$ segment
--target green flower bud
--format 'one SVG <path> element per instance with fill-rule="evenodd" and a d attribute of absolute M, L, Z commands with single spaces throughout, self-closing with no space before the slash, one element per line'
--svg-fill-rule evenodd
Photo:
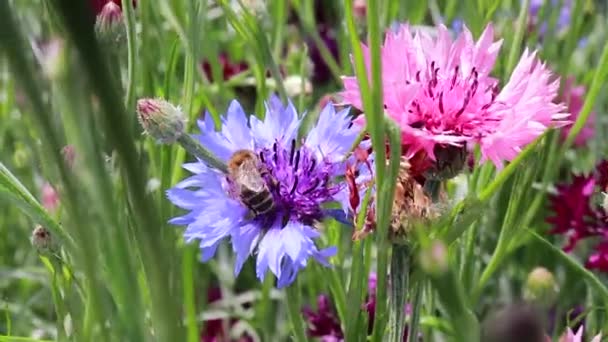
<path fill-rule="evenodd" d="M 535 302 L 541 305 L 549 306 L 553 304 L 557 297 L 559 290 L 558 286 L 552 273 L 544 267 L 536 267 L 528 276 L 524 290 L 524 299 Z"/>
<path fill-rule="evenodd" d="M 161 99 L 140 99 L 137 103 L 137 112 L 139 121 L 145 132 L 162 143 L 169 144 L 174 143 L 184 134 L 185 126 L 185 121 L 184 116 L 180 109 L 174 106 L 168 102 Z"/>

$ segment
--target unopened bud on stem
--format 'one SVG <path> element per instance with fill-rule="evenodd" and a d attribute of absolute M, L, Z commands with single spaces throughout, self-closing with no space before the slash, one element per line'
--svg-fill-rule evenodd
<path fill-rule="evenodd" d="M 536 267 L 528 276 L 524 290 L 524 299 L 536 302 L 541 305 L 549 306 L 553 304 L 557 297 L 559 289 L 554 277 L 550 271 L 543 267 Z"/>
<path fill-rule="evenodd" d="M 157 140 L 162 143 L 169 144 L 175 143 L 184 133 L 185 125 L 184 115 L 179 108 L 174 106 L 168 102 L 160 99 L 140 99 L 137 103 L 137 112 L 139 121 L 145 132 Z"/>
<path fill-rule="evenodd" d="M 140 99 L 137 103 L 137 111 L 139 122 L 146 132 L 161 143 L 170 144 L 177 142 L 187 151 L 194 156 L 202 160 L 209 165 L 223 172 L 227 172 L 227 166 L 204 147 L 196 140 L 189 135 L 185 133 L 185 121 L 184 116 L 179 108 L 161 99 Z"/>
<path fill-rule="evenodd" d="M 120 44 L 126 39 L 126 29 L 124 25 L 124 21 L 122 11 L 119 5 L 118 5 L 112 1 L 108 1 L 103 7 L 101 12 L 97 17 L 95 27 L 96 33 L 101 41 L 106 44 Z"/>

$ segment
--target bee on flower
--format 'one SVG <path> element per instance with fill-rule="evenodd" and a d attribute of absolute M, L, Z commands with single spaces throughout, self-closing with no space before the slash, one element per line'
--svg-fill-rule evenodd
<path fill-rule="evenodd" d="M 284 106 L 276 96 L 266 102 L 266 112 L 263 121 L 252 115 L 248 120 L 242 106 L 234 100 L 221 120 L 221 128 L 218 132 L 210 114 L 198 122 L 201 134 L 194 136 L 202 145 L 227 165 L 228 174 L 200 160 L 183 166 L 194 175 L 182 181 L 167 192 L 168 197 L 175 205 L 188 211 L 185 215 L 172 218 L 169 223 L 188 226 L 184 234 L 187 242 L 199 241 L 203 261 L 209 260 L 224 239 L 229 238 L 236 256 L 235 274 L 239 273 L 248 257 L 255 254 L 257 276 L 261 281 L 269 269 L 278 279 L 278 287 L 288 286 L 311 259 L 329 267 L 328 258 L 336 253 L 335 247 L 319 249 L 314 242 L 321 235 L 315 227 L 331 213 L 324 206 L 331 202 L 338 202 L 347 209 L 348 192 L 345 183 L 333 181 L 344 172 L 347 156 L 359 133 L 358 127 L 352 125 L 347 110 L 337 112 L 330 103 L 321 112 L 318 121 L 303 140 L 297 136 L 302 121 L 291 102 Z"/>

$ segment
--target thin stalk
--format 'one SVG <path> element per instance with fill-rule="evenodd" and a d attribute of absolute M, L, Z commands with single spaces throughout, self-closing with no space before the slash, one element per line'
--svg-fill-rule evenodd
<path fill-rule="evenodd" d="M 407 302 L 408 285 L 411 262 L 410 248 L 406 245 L 400 245 L 394 244 L 392 250 L 390 272 L 391 280 L 389 306 L 389 336 L 388 341 L 397 342 L 402 342 L 406 323 L 406 314 L 405 309 Z"/>
<path fill-rule="evenodd" d="M 509 52 L 509 54 L 505 71 L 505 75 L 504 79 L 507 79 L 511 73 L 514 67 L 520 51 L 520 47 L 522 42 L 524 33 L 527 25 L 527 19 L 528 11 L 530 0 L 523 0 L 519 15 L 516 24 L 515 33 L 513 39 Z"/>
<path fill-rule="evenodd" d="M 587 92 L 583 106 L 563 145 L 562 152 L 571 146 L 575 139 L 582 129 L 587 121 L 590 115 L 599 93 L 606 81 L 608 74 L 608 42 L 603 49 L 601 57 L 588 92 Z M 563 152 L 558 155 L 563 156 Z"/>
<path fill-rule="evenodd" d="M 480 333 L 479 324 L 476 317 L 466 304 L 462 283 L 457 280 L 454 273 L 450 270 L 443 274 L 431 277 L 433 285 L 437 292 L 438 296 L 443 308 L 447 311 L 457 341 L 464 342 L 473 342 L 480 341 Z"/>
<path fill-rule="evenodd" d="M 183 104 L 185 107 L 185 113 L 190 122 L 193 121 L 193 104 L 195 84 L 195 80 L 198 52 L 198 44 L 200 40 L 198 39 L 199 21 L 198 8 L 194 1 L 188 1 L 189 10 L 188 13 L 189 17 L 188 36 L 187 35 L 188 41 L 185 62 L 184 77 L 184 89 Z M 174 184 L 179 180 L 183 171 L 181 167 L 174 167 L 171 179 L 171 183 Z M 184 150 L 177 150 L 174 165 L 181 165 L 185 160 L 186 155 Z"/>
<path fill-rule="evenodd" d="M 483 189 L 480 194 L 478 198 L 482 203 L 490 199 L 495 192 L 499 189 L 501 185 L 509 179 L 509 178 L 515 171 L 521 162 L 530 155 L 541 140 L 546 136 L 548 131 L 546 131 L 543 135 L 539 136 L 536 140 L 526 146 L 496 177 L 493 182 Z"/>
<path fill-rule="evenodd" d="M 286 300 L 289 313 L 289 319 L 293 330 L 292 330 L 295 335 L 294 337 L 296 342 L 304 342 L 308 340 L 306 336 L 302 318 L 301 317 L 301 304 L 300 289 L 298 279 L 296 279 L 286 290 L 287 296 Z"/>
<path fill-rule="evenodd" d="M 135 94 L 136 72 L 137 74 L 135 59 L 136 61 L 136 45 L 135 22 L 135 18 L 132 4 L 132 0 L 122 0 L 122 8 L 124 12 L 125 23 L 126 27 L 127 39 L 128 70 L 128 81 L 126 89 L 125 102 L 125 107 L 128 109 L 134 108 L 135 102 Z"/>
<path fill-rule="evenodd" d="M 421 279 L 414 280 L 414 285 L 409 287 L 411 291 L 409 291 L 411 308 L 410 323 L 408 327 L 408 336 L 407 340 L 412 342 L 417 341 L 418 337 L 418 331 L 420 320 L 420 312 L 422 307 L 423 287 L 423 283 Z"/>
<path fill-rule="evenodd" d="M 184 295 L 184 303 L 186 314 L 187 340 L 189 342 L 196 342 L 200 341 L 200 332 L 197 323 L 197 318 L 195 294 L 195 261 L 198 250 L 198 246 L 196 244 L 185 246 L 182 258 L 182 271 Z"/>
<path fill-rule="evenodd" d="M 387 270 L 389 246 L 388 235 L 389 223 L 395 190 L 397 175 L 399 171 L 401 154 L 401 132 L 398 126 L 392 121 L 387 122 L 389 140 L 390 152 L 389 166 L 386 179 L 381 183 L 379 193 L 384 194 L 378 198 L 378 209 L 376 213 L 376 221 L 378 226 L 376 239 L 378 248 L 377 267 L 378 276 L 377 281 L 376 311 L 373 334 L 373 341 L 382 341 L 386 322 L 386 308 Z"/>
<path fill-rule="evenodd" d="M 218 159 L 209 151 L 205 148 L 196 140 L 188 134 L 183 134 L 178 140 L 181 146 L 187 151 L 194 156 L 204 161 L 209 165 L 227 174 L 227 168 L 226 164 Z"/>

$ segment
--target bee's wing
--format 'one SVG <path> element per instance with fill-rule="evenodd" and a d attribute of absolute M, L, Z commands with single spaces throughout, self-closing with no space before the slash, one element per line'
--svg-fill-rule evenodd
<path fill-rule="evenodd" d="M 263 190 L 266 186 L 265 182 L 257 168 L 254 163 L 244 163 L 239 169 L 238 177 L 238 181 L 240 185 L 245 187 L 250 190 L 255 192 L 259 192 Z"/>

